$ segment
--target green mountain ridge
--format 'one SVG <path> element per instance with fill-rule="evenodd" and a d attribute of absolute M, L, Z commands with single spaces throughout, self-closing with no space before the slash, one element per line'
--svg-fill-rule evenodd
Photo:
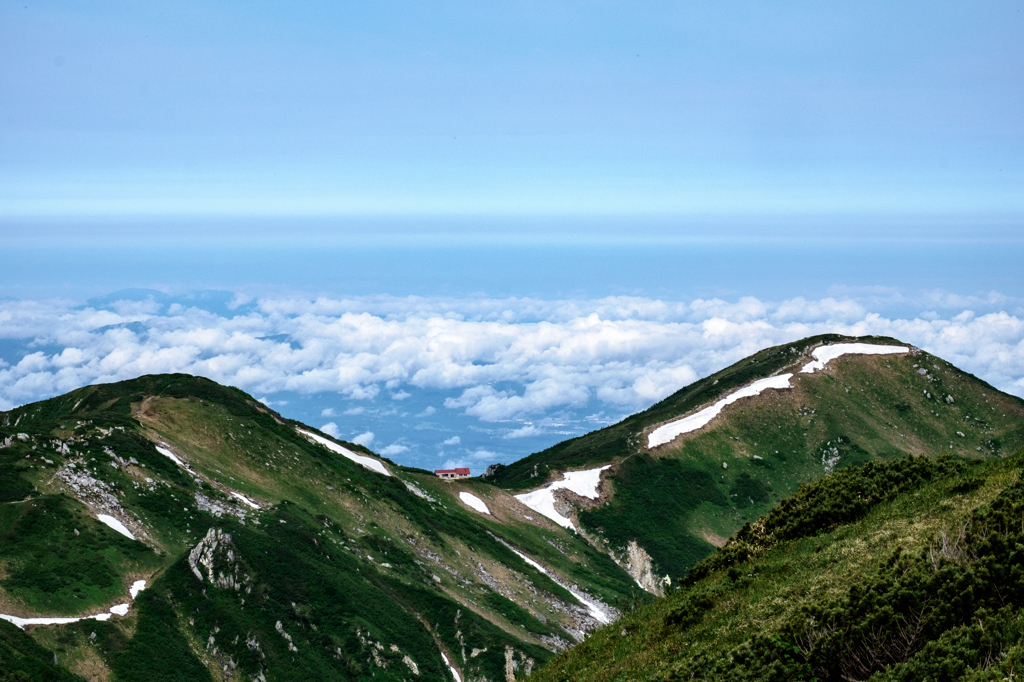
<path fill-rule="evenodd" d="M 151 581 L 125 617 L 33 629 L 32 636 L 54 652 L 65 668 L 91 679 L 363 679 L 443 679 L 450 674 L 442 652 L 464 679 L 504 679 L 506 669 L 528 671 L 600 624 L 576 595 L 604 604 L 605 620 L 615 616 L 614 602 L 629 592 L 629 576 L 582 540 L 550 524 L 534 525 L 502 510 L 498 490 L 469 481 L 452 484 L 379 458 L 355 444 L 338 443 L 351 453 L 382 463 L 389 475 L 380 474 L 299 434 L 299 427 L 334 442 L 323 433 L 283 418 L 238 390 L 185 375 L 165 375 L 88 388 L 0 415 L 0 455 L 6 479 L 0 511 L 2 613 L 23 617 L 100 614 L 127 600 L 127 587 L 139 578 Z M 459 491 L 472 491 L 491 506 L 494 515 L 476 513 L 457 500 Z M 139 539 L 131 540 L 95 519 L 102 515 L 114 517 Z M 108 640 L 118 644 L 107 651 L 95 643 Z"/>
<path fill-rule="evenodd" d="M 82 389 L 0 415 L 0 613 L 23 618 L 99 615 L 108 619 L 19 628 L 0 619 L 0 678 L 118 680 L 435 679 L 510 680 L 532 675 L 562 675 L 620 626 L 616 619 L 640 623 L 636 606 L 668 592 L 652 613 L 751 562 L 769 561 L 789 543 L 807 541 L 783 522 L 766 534 L 758 518 L 794 511 L 793 499 L 818 500 L 801 485 L 861 491 L 862 499 L 843 513 L 812 514 L 813 524 L 850 528 L 902 497 L 878 494 L 880 479 L 905 495 L 959 475 L 966 461 L 987 462 L 985 471 L 1007 471 L 1024 442 L 1024 403 L 917 349 L 901 355 L 844 355 L 816 374 L 796 375 L 790 388 L 736 401 L 705 427 L 656 448 L 645 447 L 651 429 L 707 406 L 750 382 L 801 366 L 821 344 L 849 342 L 900 344 L 896 339 L 827 336 L 768 349 L 700 381 L 615 426 L 576 438 L 475 479 L 442 481 L 429 472 L 405 467 L 281 416 L 239 390 L 187 375 L 160 375 Z M 578 533 L 515 497 L 558 481 L 564 472 L 603 468 L 594 498 L 563 489 L 552 494 L 554 508 Z M 133 602 L 126 593 L 138 579 L 148 584 Z M 131 603 L 123 617 L 109 609 Z M 985 482 L 968 494 L 995 489 Z M 113 529 L 118 522 L 135 540 Z"/>
<path fill-rule="evenodd" d="M 567 469 L 580 469 L 599 464 L 613 464 L 603 476 L 608 493 L 597 504 L 575 499 L 578 523 L 595 545 L 602 547 L 653 593 L 668 579 L 677 579 L 747 523 L 768 512 L 778 501 L 834 469 L 917 454 L 936 456 L 944 452 L 970 458 L 1004 455 L 1024 447 L 1024 401 L 1005 394 L 944 361 L 912 347 L 908 353 L 892 355 L 846 355 L 830 362 L 823 371 L 807 375 L 798 371 L 810 361 L 812 351 L 823 345 L 852 342 L 904 346 L 899 340 L 880 337 L 853 338 L 829 334 L 767 349 L 687 387 L 652 407 L 612 426 L 559 444 L 492 473 L 487 479 L 514 490 L 543 484 Z M 792 371 L 791 389 L 767 391 L 729 406 L 707 426 L 656 448 L 645 447 L 651 430 L 684 414 L 692 414 L 751 382 Z"/>

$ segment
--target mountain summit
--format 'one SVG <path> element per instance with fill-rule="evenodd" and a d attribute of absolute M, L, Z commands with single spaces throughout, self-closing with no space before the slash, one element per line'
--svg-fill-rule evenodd
<path fill-rule="evenodd" d="M 791 537 L 772 526 L 769 538 L 757 526 L 813 484 L 867 485 L 867 500 L 886 498 L 856 476 L 912 468 L 891 489 L 910 489 L 900 481 L 944 480 L 971 461 L 1001 462 L 1024 445 L 1024 403 L 897 339 L 821 336 L 763 351 L 690 386 L 621 423 L 557 445 L 476 479 L 443 480 L 429 472 L 404 466 L 285 418 L 240 391 L 188 375 L 162 375 L 91 387 L 0 414 L 0 672 L 42 679 L 148 680 L 403 679 L 509 680 L 530 675 L 561 651 L 555 670 L 610 631 L 608 624 L 656 595 L 677 595 L 741 562 L 760 558 Z"/>

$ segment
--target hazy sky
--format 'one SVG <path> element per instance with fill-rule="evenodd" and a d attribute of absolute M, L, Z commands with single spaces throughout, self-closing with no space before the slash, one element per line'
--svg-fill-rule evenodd
<path fill-rule="evenodd" d="M 0 5 L 0 216 L 252 215 L 617 215 L 914 214 L 1019 215 L 1024 207 L 1024 18 L 1019 1 L 929 2 L 518 2 L 118 2 L 21 0 Z"/>

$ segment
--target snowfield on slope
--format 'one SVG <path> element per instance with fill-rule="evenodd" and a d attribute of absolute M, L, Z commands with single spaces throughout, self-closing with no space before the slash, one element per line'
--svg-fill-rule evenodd
<path fill-rule="evenodd" d="M 347 449 L 336 443 L 314 433 L 300 429 L 295 430 L 308 439 L 325 446 L 330 450 L 347 458 L 371 470 L 386 476 L 392 476 L 384 464 L 374 458 L 359 455 Z"/>
<path fill-rule="evenodd" d="M 240 493 L 235 491 L 231 491 L 230 494 L 234 497 L 250 507 L 254 509 L 260 509 L 260 506 L 248 498 L 244 495 Z"/>
<path fill-rule="evenodd" d="M 443 660 L 445 664 L 449 669 L 455 681 L 456 682 L 462 682 L 461 678 L 457 670 L 451 663 L 446 655 L 442 650 L 441 655 Z"/>
<path fill-rule="evenodd" d="M 858 343 L 851 343 L 817 347 L 812 354 L 814 360 L 803 367 L 800 373 L 813 373 L 822 369 L 832 360 L 846 354 L 864 354 L 873 355 L 907 353 L 911 349 L 903 346 L 892 346 Z"/>
<path fill-rule="evenodd" d="M 695 413 L 660 426 L 651 432 L 648 437 L 648 447 L 652 448 L 669 443 L 679 436 L 702 428 L 715 418 L 726 406 L 746 397 L 753 397 L 768 389 L 778 390 L 791 388 L 792 372 L 758 380 L 737 390 L 708 407 Z M 902 346 L 890 346 L 860 343 L 849 343 L 817 347 L 812 354 L 813 360 L 805 365 L 799 372 L 809 374 L 823 369 L 830 361 L 847 354 L 869 354 L 873 355 L 907 353 L 910 348 Z"/>
<path fill-rule="evenodd" d="M 598 487 L 600 483 L 600 474 L 612 465 L 606 465 L 599 468 L 584 471 L 564 472 L 562 480 L 554 482 L 543 488 L 515 496 L 521 503 L 567 529 L 577 530 L 569 519 L 557 512 L 554 506 L 554 491 L 561 489 L 566 489 L 589 499 L 596 499 L 598 495 Z"/>
<path fill-rule="evenodd" d="M 121 534 L 130 539 L 135 540 L 137 539 L 124 524 L 114 517 L 106 514 L 98 514 L 97 517 L 99 521 Z"/>
<path fill-rule="evenodd" d="M 177 464 L 178 466 L 187 471 L 191 471 L 187 465 L 179 458 L 165 445 L 157 445 L 156 450 L 161 454 L 167 457 Z"/>
<path fill-rule="evenodd" d="M 723 408 L 743 398 L 756 396 L 766 389 L 781 389 L 790 388 L 791 372 L 780 375 L 758 380 L 736 391 L 721 399 L 712 405 L 696 413 L 661 426 L 653 431 L 648 438 L 648 447 L 654 447 L 668 443 L 680 435 L 699 429 L 706 425 L 711 421 L 721 412 Z"/>
<path fill-rule="evenodd" d="M 468 492 L 463 491 L 459 493 L 459 499 L 465 504 L 476 511 L 481 513 L 490 515 L 489 507 L 478 497 Z"/>
<path fill-rule="evenodd" d="M 7 621 L 22 629 L 29 625 L 46 625 L 67 624 L 90 619 L 102 621 L 108 621 L 112 615 L 126 616 L 130 606 L 131 602 L 116 605 L 110 608 L 108 612 L 89 616 L 75 617 L 46 617 L 24 618 L 0 613 L 0 619 Z M 133 583 L 130 589 L 131 600 L 134 600 L 137 596 L 146 586 L 146 580 L 138 580 Z"/>
<path fill-rule="evenodd" d="M 553 580 L 555 583 L 569 591 L 579 602 L 585 606 L 593 617 L 603 624 L 611 623 L 611 619 L 601 607 L 600 603 L 589 598 L 576 589 L 567 585 L 560 580 L 553 574 L 540 564 L 506 543 L 504 544 L 528 564 Z"/>

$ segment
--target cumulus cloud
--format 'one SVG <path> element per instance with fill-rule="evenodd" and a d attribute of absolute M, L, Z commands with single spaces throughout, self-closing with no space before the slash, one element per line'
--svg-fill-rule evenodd
<path fill-rule="evenodd" d="M 436 413 L 436 408 L 429 406 L 416 415 L 416 417 L 425 417 L 430 416 Z"/>
<path fill-rule="evenodd" d="M 443 441 L 443 445 L 451 446 L 454 445 L 459 445 L 461 442 L 461 438 L 458 436 L 453 436 Z"/>
<path fill-rule="evenodd" d="M 321 426 L 319 430 L 337 439 L 341 439 L 341 435 L 340 431 L 337 426 L 335 422 L 329 422 Z"/>
<path fill-rule="evenodd" d="M 380 450 L 379 454 L 390 457 L 396 455 L 404 453 L 409 451 L 409 447 L 396 443 L 394 443 Z"/>
<path fill-rule="evenodd" d="M 400 401 L 409 398 L 412 394 L 408 392 L 404 391 L 399 391 L 391 395 L 391 399 Z"/>
<path fill-rule="evenodd" d="M 543 433 L 539 428 L 531 424 L 527 424 L 520 428 L 511 431 L 505 434 L 502 438 L 509 439 L 513 439 L 539 435 Z"/>
<path fill-rule="evenodd" d="M 671 301 L 622 296 L 594 300 L 466 299 L 373 296 L 353 298 L 274 297 L 247 301 L 235 309 L 218 313 L 179 304 L 164 309 L 152 301 L 118 301 L 102 306 L 84 306 L 67 300 L 0 301 L 0 410 L 48 397 L 88 384 L 115 381 L 150 373 L 183 372 L 204 376 L 271 399 L 278 390 L 307 394 L 333 392 L 351 400 L 373 402 L 384 389 L 395 399 L 410 398 L 404 387 L 446 391 L 445 407 L 486 422 L 535 421 L 560 409 L 581 409 L 595 401 L 617 415 L 647 406 L 683 386 L 763 348 L 821 332 L 890 335 L 945 358 L 1004 390 L 1024 396 L 1024 316 L 1019 303 L 994 292 L 979 296 L 959 296 L 943 292 L 922 292 L 915 300 L 919 315 L 883 316 L 873 302 L 908 297 L 892 290 L 874 288 L 861 291 L 835 290 L 820 300 L 798 298 L 775 302 L 754 298 Z M 416 416 L 427 417 L 437 408 L 428 407 Z M 362 414 L 363 407 L 346 410 L 345 415 Z M 323 411 L 323 418 L 339 416 L 332 410 Z"/>
<path fill-rule="evenodd" d="M 375 439 L 375 435 L 372 431 L 367 431 L 356 436 L 349 441 L 353 443 L 365 447 L 369 447 Z"/>
<path fill-rule="evenodd" d="M 321 411 L 321 417 L 333 417 L 338 416 L 333 408 L 327 408 Z"/>

